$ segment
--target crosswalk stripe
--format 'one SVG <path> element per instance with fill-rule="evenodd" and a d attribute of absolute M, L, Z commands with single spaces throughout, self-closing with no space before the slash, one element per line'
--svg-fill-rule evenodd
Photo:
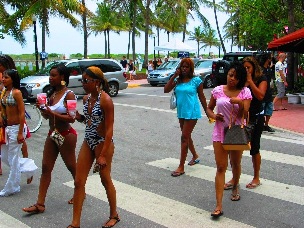
<path fill-rule="evenodd" d="M 219 221 L 213 221 L 210 217 L 210 212 L 195 207 L 184 203 L 179 202 L 139 188 L 114 180 L 114 184 L 117 192 L 117 199 L 118 207 L 154 222 L 167 227 L 177 228 L 188 227 L 205 227 L 253 227 L 245 224 L 222 216 Z M 86 185 L 86 194 L 107 202 L 106 194 L 101 184 L 97 188 L 96 183 L 100 183 L 100 177 L 97 175 L 93 175 L 88 177 Z M 74 187 L 74 182 L 71 181 L 64 184 L 72 188 Z"/>
<path fill-rule="evenodd" d="M 11 216 L 0 210 L 0 227 L 3 228 L 10 228 L 14 227 L 23 228 L 30 228 L 30 227 L 23 223 Z"/>
<path fill-rule="evenodd" d="M 293 144 L 304 145 L 304 141 L 302 137 L 302 140 L 296 139 L 292 139 L 281 137 L 277 137 L 268 135 L 264 135 L 262 134 L 261 138 L 266 139 L 282 142 L 292 143 Z"/>
<path fill-rule="evenodd" d="M 304 167 L 304 157 L 280 153 L 266 150 L 260 150 L 261 155 L 263 160 L 265 160 L 282 163 L 292 165 L 303 167 Z M 247 157 L 251 157 L 249 151 L 244 151 L 243 154 L 243 156 Z M 209 146 L 204 147 L 204 149 L 213 151 L 213 146 L 211 145 Z"/>
<path fill-rule="evenodd" d="M 255 189 L 248 189 L 244 187 L 241 189 L 247 191 L 251 191 L 255 193 L 263 195 L 290 202 L 304 206 L 304 199 L 303 194 L 298 193 L 304 192 L 304 187 L 286 184 L 266 179 L 260 178 L 262 186 Z M 191 167 L 185 166 L 185 174 L 183 175 L 188 175 L 194 177 L 214 182 L 216 172 L 216 168 L 211 167 L 203 165 L 196 165 Z M 172 171 L 178 168 L 179 160 L 174 158 L 165 158 L 165 159 L 153 161 L 146 164 L 156 167 Z M 251 181 L 253 177 L 245 174 L 241 174 L 240 183 L 241 186 L 244 186 Z M 231 171 L 227 170 L 226 172 L 226 176 L 232 177 Z"/>

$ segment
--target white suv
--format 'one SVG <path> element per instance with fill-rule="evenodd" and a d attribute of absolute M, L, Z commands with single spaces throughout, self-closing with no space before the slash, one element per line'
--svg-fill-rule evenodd
<path fill-rule="evenodd" d="M 78 95 L 82 95 L 86 94 L 79 79 L 82 79 L 82 74 L 87 67 L 93 66 L 97 66 L 103 71 L 105 76 L 108 81 L 109 85 L 109 95 L 114 98 L 118 93 L 119 90 L 127 89 L 128 85 L 126 81 L 126 74 L 120 63 L 115 60 L 109 59 L 82 59 L 80 60 L 62 60 L 51 62 L 43 69 L 40 72 L 33 76 L 29 76 L 20 80 L 21 88 L 24 98 L 29 99 L 35 99 L 38 93 L 44 92 L 48 93 L 52 89 L 49 83 L 49 72 L 51 67 L 56 64 L 63 63 L 69 68 L 70 72 L 69 84 L 68 88 L 74 91 L 74 93 Z"/>

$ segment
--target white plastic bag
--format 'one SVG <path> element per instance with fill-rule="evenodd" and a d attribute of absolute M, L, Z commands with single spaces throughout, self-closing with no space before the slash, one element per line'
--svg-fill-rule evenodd
<path fill-rule="evenodd" d="M 170 109 L 175 109 L 177 105 L 176 101 L 177 102 L 175 91 L 173 91 L 170 99 Z"/>

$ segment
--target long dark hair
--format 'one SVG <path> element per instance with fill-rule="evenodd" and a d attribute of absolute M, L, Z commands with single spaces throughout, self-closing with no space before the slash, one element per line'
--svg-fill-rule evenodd
<path fill-rule="evenodd" d="M 3 74 L 3 75 L 6 74 L 10 77 L 11 77 L 13 84 L 13 88 L 21 90 L 20 89 L 20 78 L 17 70 L 13 69 L 8 69 L 4 71 Z"/>
<path fill-rule="evenodd" d="M 12 58 L 8 55 L 1 54 L 0 57 L 0 64 L 6 69 L 16 69 L 15 63 L 14 62 Z"/>

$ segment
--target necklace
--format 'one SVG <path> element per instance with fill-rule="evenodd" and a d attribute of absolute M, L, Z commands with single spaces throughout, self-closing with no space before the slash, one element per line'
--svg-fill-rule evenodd
<path fill-rule="evenodd" d="M 49 100 L 49 104 L 52 105 L 56 95 L 65 89 L 67 88 L 65 87 L 63 88 L 62 89 L 58 91 L 54 91 L 52 95 Z"/>

